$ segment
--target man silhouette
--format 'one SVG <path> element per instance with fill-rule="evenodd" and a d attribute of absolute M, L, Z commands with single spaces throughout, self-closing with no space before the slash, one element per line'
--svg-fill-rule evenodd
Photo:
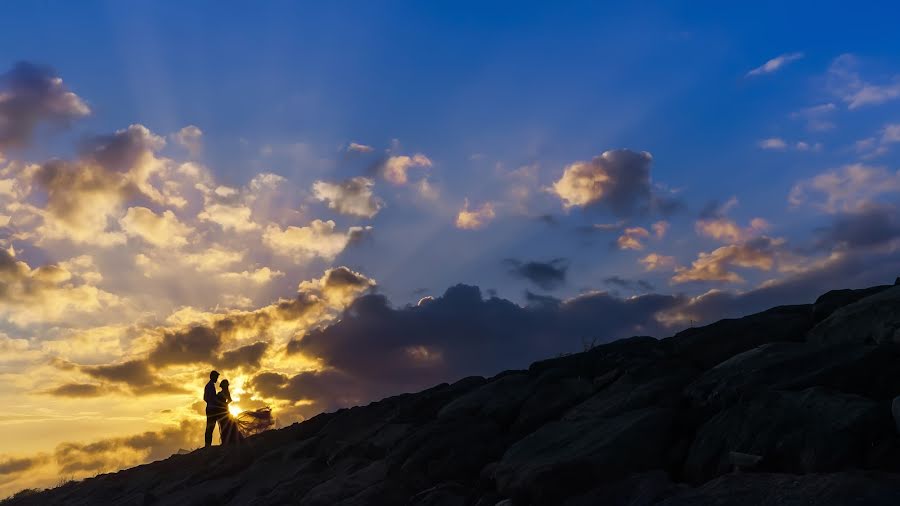
<path fill-rule="evenodd" d="M 203 398 L 206 403 L 206 412 L 205 447 L 209 447 L 212 443 L 213 433 L 215 427 L 221 415 L 222 408 L 216 394 L 216 383 L 220 373 L 214 370 L 209 374 L 210 380 L 205 386 Z"/>

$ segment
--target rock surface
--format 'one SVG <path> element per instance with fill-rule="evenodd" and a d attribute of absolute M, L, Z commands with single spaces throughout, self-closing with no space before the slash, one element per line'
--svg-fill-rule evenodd
<path fill-rule="evenodd" d="M 643 336 L 612 342 L 581 353 L 536 362 L 526 370 L 504 372 L 492 378 L 473 377 L 357 407 L 324 414 L 292 426 L 254 436 L 241 447 L 200 449 L 153 463 L 40 492 L 26 492 L 6 501 L 3 505 L 336 505 L 507 506 L 557 504 L 568 506 L 607 505 L 651 506 L 718 505 L 900 504 L 900 298 L 900 285 L 833 291 L 821 296 L 814 304 L 779 307 L 753 315 L 689 329 L 663 340 Z"/>

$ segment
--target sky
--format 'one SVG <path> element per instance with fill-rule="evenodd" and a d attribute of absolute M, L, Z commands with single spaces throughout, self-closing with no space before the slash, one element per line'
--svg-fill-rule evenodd
<path fill-rule="evenodd" d="M 829 289 L 891 284 L 900 271 L 900 42 L 894 25 L 900 8 L 880 2 L 840 5 L 836 2 L 661 2 L 620 5 L 603 2 L 327 2 L 44 2 L 8 3 L 0 23 L 0 406 L 0 495 L 132 466 L 202 445 L 202 388 L 212 367 L 229 379 L 240 409 L 271 406 L 281 426 L 332 410 L 465 377 L 525 367 L 532 361 L 630 335 L 668 336 L 687 327 L 785 304 L 808 303 Z"/>

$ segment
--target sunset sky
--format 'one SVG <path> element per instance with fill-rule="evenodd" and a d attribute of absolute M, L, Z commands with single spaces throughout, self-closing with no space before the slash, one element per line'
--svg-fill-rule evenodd
<path fill-rule="evenodd" d="M 126 467 L 202 445 L 202 388 L 211 367 L 223 372 L 243 409 L 271 405 L 280 424 L 474 374 L 486 375 L 631 334 L 665 337 L 685 327 L 783 304 L 811 302 L 827 289 L 891 283 L 900 275 L 900 43 L 896 25 L 900 9 L 882 3 L 749 3 L 684 1 L 615 7 L 602 2 L 542 3 L 329 2 L 324 6 L 281 2 L 48 2 L 8 3 L 0 20 L 0 429 L 0 495 Z"/>

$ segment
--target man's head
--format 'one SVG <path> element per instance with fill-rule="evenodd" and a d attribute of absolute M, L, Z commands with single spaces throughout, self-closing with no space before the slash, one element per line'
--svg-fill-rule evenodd
<path fill-rule="evenodd" d="M 216 371 L 214 370 L 210 372 L 209 376 L 212 381 L 216 381 L 220 374 Z"/>

